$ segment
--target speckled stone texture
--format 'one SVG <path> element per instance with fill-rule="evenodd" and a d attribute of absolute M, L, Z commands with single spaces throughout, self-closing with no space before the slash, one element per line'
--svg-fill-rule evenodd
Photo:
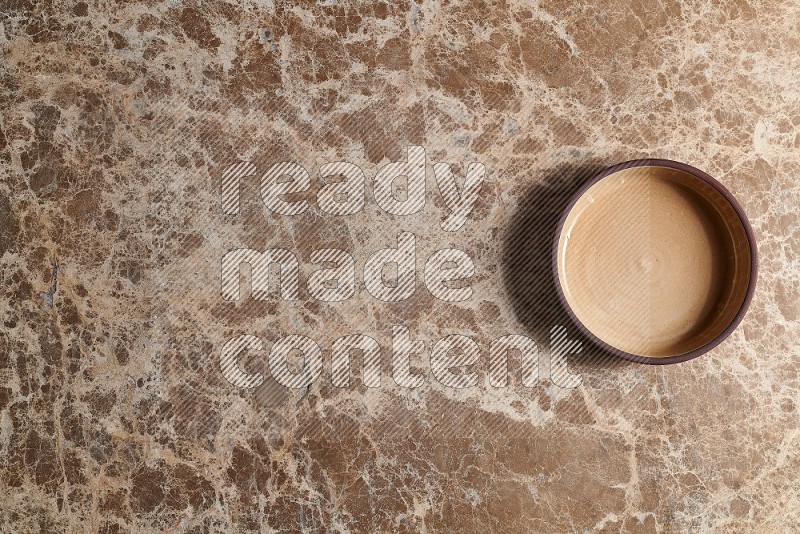
<path fill-rule="evenodd" d="M 0 30 L 0 521 L 3 532 L 797 532 L 800 528 L 800 216 L 800 4 L 793 2 L 562 1 L 412 2 L 323 1 L 291 4 L 277 0 L 127 2 L 3 0 Z M 493 388 L 484 381 L 490 341 L 505 334 L 527 334 L 547 353 L 549 327 L 561 324 L 577 335 L 553 302 L 549 251 L 553 222 L 569 193 L 597 168 L 643 156 L 687 161 L 716 177 L 740 200 L 754 227 L 760 254 L 759 283 L 750 311 L 734 334 L 709 354 L 681 365 L 656 367 L 617 363 L 588 347 L 569 364 L 583 378 L 579 388 L 560 388 L 544 374 L 535 388 L 522 387 L 515 363 L 509 388 Z M 307 390 L 290 390 L 269 381 L 250 391 L 231 386 L 220 373 L 219 354 L 225 339 L 240 334 L 258 335 L 267 348 L 283 335 L 300 334 L 314 338 L 325 354 L 326 373 Z M 300 258 L 301 300 L 224 301 L 219 293 L 220 259 L 231 247 L 289 248 Z M 259 200 L 258 178 L 243 179 L 239 215 L 225 215 L 220 208 L 220 176 L 229 163 L 248 159 L 262 169 L 278 161 L 296 161 L 311 172 L 310 209 L 297 217 L 273 214 Z M 382 303 L 365 292 L 360 272 L 369 253 L 393 244 L 400 229 L 415 233 L 419 261 L 416 293 L 403 303 Z M 411 217 L 390 216 L 376 206 L 370 182 L 382 165 L 404 158 L 409 145 L 425 146 L 429 173 L 425 210 Z M 448 161 L 459 177 L 476 160 L 488 171 L 477 205 L 461 230 L 445 233 L 439 224 L 446 211 L 429 166 Z M 426 362 L 434 342 L 448 334 L 468 334 L 481 348 L 480 385 L 457 391 L 437 384 Z M 357 357 L 351 387 L 335 388 L 330 381 L 330 346 L 337 337 L 360 331 L 379 341 L 385 366 L 380 389 L 364 387 Z M 311 250 L 326 247 L 346 249 L 356 259 L 357 295 L 344 303 L 318 302 L 306 290 Z M 367 175 L 366 207 L 356 215 L 330 216 L 316 208 L 320 164 L 335 161 L 355 162 Z M 472 298 L 451 304 L 433 298 L 420 279 L 423 259 L 448 246 L 462 249 L 475 260 Z M 416 390 L 397 386 L 388 372 L 392 325 L 404 325 L 426 348 L 413 364 L 426 383 Z M 266 373 L 264 352 L 252 352 L 241 364 Z"/>

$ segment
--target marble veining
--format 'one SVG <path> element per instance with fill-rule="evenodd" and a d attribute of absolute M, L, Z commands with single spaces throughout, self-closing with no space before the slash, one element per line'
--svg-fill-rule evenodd
<path fill-rule="evenodd" d="M 11 0 L 0 5 L 0 525 L 13 532 L 794 532 L 800 530 L 800 216 L 800 27 L 800 5 L 790 0 L 712 3 L 666 0 L 589 2 L 504 0 L 399 2 L 262 0 L 131 2 Z M 560 387 L 543 371 L 534 387 L 523 387 L 515 361 L 507 388 L 485 383 L 488 348 L 499 335 L 526 334 L 546 353 L 551 346 L 550 327 L 560 324 L 577 336 L 551 298 L 549 232 L 568 194 L 594 171 L 617 162 L 646 156 L 682 160 L 715 176 L 738 198 L 753 225 L 760 257 L 758 289 L 743 324 L 724 343 L 698 360 L 662 367 L 622 364 L 586 346 L 568 365 L 583 379 L 578 387 Z M 220 259 L 232 247 L 288 247 L 302 260 L 301 281 L 309 277 L 311 252 L 324 247 L 350 251 L 359 274 L 370 252 L 389 246 L 401 230 L 415 233 L 418 268 L 439 248 L 460 248 L 475 262 L 470 300 L 449 303 L 432 296 L 420 278 L 410 299 L 391 304 L 371 298 L 358 277 L 355 298 L 333 304 L 313 299 L 302 285 L 299 301 L 245 299 L 232 304 L 219 295 Z M 327 357 L 323 378 L 304 389 L 290 390 L 268 380 L 254 389 L 236 389 L 221 376 L 218 356 L 226 339 L 238 334 L 257 335 L 267 346 L 289 333 L 311 336 Z M 343 335 L 362 331 L 374 337 L 388 359 L 392 325 L 403 325 L 426 349 L 411 368 L 426 379 L 420 389 L 397 386 L 385 365 L 380 388 L 365 387 L 357 357 L 350 387 L 335 387 L 330 380 L 331 342 Z M 309 170 L 311 208 L 293 217 L 265 210 L 257 176 L 242 180 L 239 213 L 224 214 L 220 193 L 223 171 L 239 160 L 261 169 L 285 160 Z M 426 207 L 414 216 L 396 217 L 378 208 L 370 184 L 380 168 L 405 157 L 407 146 L 425 147 Z M 466 334 L 480 347 L 480 385 L 456 390 L 436 383 L 426 362 L 435 341 L 450 334 Z M 368 180 L 363 210 L 333 217 L 315 208 L 320 165 L 352 161 Z M 485 164 L 486 178 L 465 225 L 452 233 L 441 228 L 447 209 L 430 166 L 447 161 L 461 178 L 472 161 Z M 248 353 L 242 366 L 264 372 L 264 353 Z"/>

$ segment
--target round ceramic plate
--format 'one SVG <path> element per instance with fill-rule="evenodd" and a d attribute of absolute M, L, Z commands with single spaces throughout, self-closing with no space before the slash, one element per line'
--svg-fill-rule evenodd
<path fill-rule="evenodd" d="M 719 182 L 693 167 L 669 160 L 636 160 L 613 166 L 590 180 L 571 199 L 562 217 L 556 234 L 553 266 L 557 289 L 563 305 L 583 333 L 607 351 L 629 360 L 657 364 L 674 363 L 694 358 L 716 346 L 735 329 L 746 311 L 754 291 L 757 267 L 757 252 L 752 230 L 742 209 L 733 197 Z"/>

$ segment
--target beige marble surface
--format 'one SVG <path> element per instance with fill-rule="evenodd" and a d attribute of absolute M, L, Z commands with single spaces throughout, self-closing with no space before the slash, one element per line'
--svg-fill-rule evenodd
<path fill-rule="evenodd" d="M 3 1 L 0 47 L 0 523 L 13 532 L 470 532 L 795 532 L 800 530 L 800 260 L 800 4 L 784 2 L 475 2 L 257 1 L 69 2 Z M 619 363 L 585 345 L 568 365 L 583 378 L 579 388 L 561 388 L 544 374 L 533 388 L 522 387 L 517 364 L 507 389 L 485 383 L 489 346 L 499 335 L 529 335 L 547 354 L 550 328 L 561 324 L 578 336 L 554 302 L 549 276 L 551 228 L 568 194 L 597 168 L 643 156 L 687 161 L 716 177 L 740 200 L 754 227 L 761 257 L 758 287 L 749 314 L 730 338 L 702 358 L 666 368 Z M 366 293 L 360 272 L 371 252 L 390 245 L 401 230 L 415 233 L 419 264 L 439 248 L 462 248 L 475 263 L 471 299 L 453 304 L 435 299 L 418 278 L 414 296 L 397 304 L 378 301 Z M 225 339 L 242 334 L 258 336 L 268 346 L 289 333 L 311 336 L 326 354 L 326 372 L 306 391 L 289 390 L 269 380 L 253 390 L 233 388 L 220 373 L 219 354 Z M 219 295 L 220 259 L 230 247 L 289 248 L 300 257 L 301 299 L 227 302 Z M 243 180 L 241 213 L 226 216 L 220 208 L 220 179 L 226 166 L 247 159 L 263 169 L 280 160 L 298 162 L 311 172 L 310 209 L 298 216 L 278 215 L 264 209 L 256 178 Z M 429 174 L 425 210 L 413 216 L 392 216 L 377 208 L 370 183 L 380 167 L 403 158 L 408 145 L 425 146 Z M 346 389 L 330 385 L 330 345 L 339 335 L 367 333 L 380 343 L 384 365 L 381 388 L 366 388 L 357 375 Z M 462 230 L 445 233 L 439 224 L 446 211 L 429 166 L 448 161 L 460 177 L 470 162 L 482 162 L 488 173 L 478 201 Z M 358 164 L 368 179 L 365 208 L 355 215 L 332 217 L 315 208 L 321 164 L 344 160 Z M 356 297 L 340 303 L 318 302 L 306 292 L 311 250 L 327 247 L 346 249 L 356 259 Z M 480 347 L 479 385 L 459 391 L 437 384 L 426 361 L 435 341 L 449 334 L 469 335 Z M 426 378 L 421 388 L 400 388 L 389 375 L 392 325 L 404 325 L 425 347 L 414 368 Z M 266 371 L 263 350 L 242 363 L 251 371 Z"/>

